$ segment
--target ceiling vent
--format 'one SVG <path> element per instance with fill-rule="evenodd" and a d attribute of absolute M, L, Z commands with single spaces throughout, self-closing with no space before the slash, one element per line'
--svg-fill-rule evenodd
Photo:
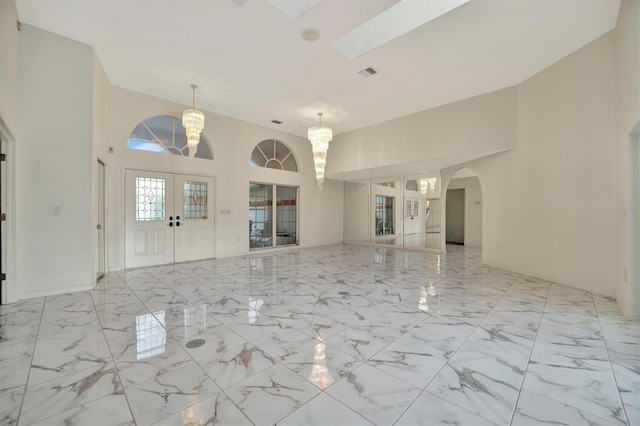
<path fill-rule="evenodd" d="M 359 70 L 359 74 L 364 77 L 368 77 L 374 75 L 378 73 L 374 68 L 370 67 L 367 68 L 360 71 Z"/>
<path fill-rule="evenodd" d="M 274 119 L 275 120 L 271 120 L 271 123 L 279 125 L 283 123 L 282 121 Z"/>

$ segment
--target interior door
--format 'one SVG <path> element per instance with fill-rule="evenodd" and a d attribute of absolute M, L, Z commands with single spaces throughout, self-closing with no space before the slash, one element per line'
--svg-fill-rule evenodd
<path fill-rule="evenodd" d="M 175 252 L 175 261 L 179 262 L 210 258 L 214 258 L 214 209 L 213 204 L 214 196 L 214 178 L 208 177 L 176 174 L 174 180 L 175 190 L 175 224 L 174 228 Z"/>
<path fill-rule="evenodd" d="M 168 173 L 152 172 L 136 170 L 126 170 L 125 183 L 125 268 L 165 264 L 174 262 L 174 230 L 175 226 L 174 203 L 174 175 Z"/>

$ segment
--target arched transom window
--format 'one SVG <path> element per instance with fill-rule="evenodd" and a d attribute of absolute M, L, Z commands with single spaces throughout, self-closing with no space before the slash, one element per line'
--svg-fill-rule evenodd
<path fill-rule="evenodd" d="M 187 158 L 189 154 L 187 146 L 186 134 L 181 119 L 170 116 L 157 116 L 148 119 L 137 125 L 131 134 L 128 140 L 127 147 L 133 149 L 155 152 L 187 156 Z M 213 156 L 210 145 L 204 134 L 201 134 L 195 157 L 203 159 L 213 159 Z"/>
<path fill-rule="evenodd" d="M 292 151 L 280 141 L 268 139 L 261 142 L 255 147 L 252 153 L 250 161 L 250 165 L 256 167 L 262 167 L 297 172 L 297 164 Z"/>

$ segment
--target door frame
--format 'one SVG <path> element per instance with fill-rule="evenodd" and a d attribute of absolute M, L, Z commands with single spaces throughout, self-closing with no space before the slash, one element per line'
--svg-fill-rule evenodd
<path fill-rule="evenodd" d="M 16 216 L 15 207 L 15 144 L 16 140 L 5 121 L 0 116 L 0 138 L 6 145 L 4 166 L 6 171 L 6 178 L 2 183 L 2 191 L 7 204 L 2 209 L 2 213 L 6 213 L 5 230 L 2 236 L 1 246 L 2 264 L 2 270 L 6 275 L 6 279 L 0 284 L 1 302 L 3 304 L 17 302 L 19 298 L 17 286 L 15 262 L 15 220 Z"/>

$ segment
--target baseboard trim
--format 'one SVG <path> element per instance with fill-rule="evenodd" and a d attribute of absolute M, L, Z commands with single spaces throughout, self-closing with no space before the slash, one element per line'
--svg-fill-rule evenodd
<path fill-rule="evenodd" d="M 488 261 L 483 257 L 482 262 L 487 265 L 503 269 L 520 274 L 542 279 L 548 281 L 558 284 L 604 296 L 612 297 L 617 300 L 617 295 L 615 290 L 611 289 L 597 288 L 598 287 L 581 286 L 573 284 L 569 284 L 559 281 L 556 277 L 546 276 L 537 272 L 524 270 L 501 264 L 498 262 Z"/>
<path fill-rule="evenodd" d="M 625 318 L 629 319 L 633 321 L 640 321 L 640 313 L 635 314 L 629 312 L 629 308 L 622 298 L 616 298 L 617 303 L 625 317 Z"/>
<path fill-rule="evenodd" d="M 32 291 L 19 293 L 19 300 L 28 299 L 39 297 L 50 296 L 63 294 L 90 290 L 94 288 L 95 283 L 89 283 L 91 284 L 86 284 L 74 286 L 52 288 L 52 289 Z"/>

